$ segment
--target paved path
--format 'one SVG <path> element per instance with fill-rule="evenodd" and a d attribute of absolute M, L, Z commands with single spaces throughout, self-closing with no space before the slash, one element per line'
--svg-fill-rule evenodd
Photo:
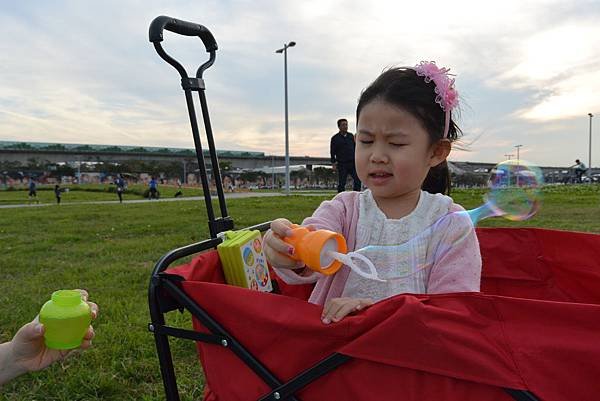
<path fill-rule="evenodd" d="M 236 192 L 232 193 L 226 193 L 225 196 L 226 200 L 231 199 L 259 197 L 266 197 L 285 196 L 285 193 L 257 192 Z M 123 203 L 132 204 L 137 203 L 160 202 L 198 201 L 204 201 L 204 196 L 195 196 L 193 197 L 165 198 L 154 200 L 142 199 L 128 200 L 124 200 Z M 24 204 L 0 205 L 0 209 L 18 208 L 55 206 L 57 204 L 53 202 L 52 203 Z M 72 202 L 62 202 L 60 206 L 71 205 L 102 204 L 119 204 L 118 200 L 113 201 L 94 201 Z M 293 192 L 292 195 L 310 196 L 317 196 L 330 195 L 327 193 L 305 192 L 300 191 L 296 192 Z M 217 196 L 212 196 L 212 199 L 218 199 Z"/>

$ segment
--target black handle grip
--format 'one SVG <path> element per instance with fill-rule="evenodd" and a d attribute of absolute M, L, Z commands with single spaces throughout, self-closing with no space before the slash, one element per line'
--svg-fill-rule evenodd
<path fill-rule="evenodd" d="M 189 22 L 166 16 L 159 16 L 154 19 L 151 24 L 149 30 L 149 40 L 154 43 L 163 41 L 163 29 L 185 36 L 198 36 L 204 44 L 207 52 L 215 51 L 219 48 L 211 32 L 205 27 L 195 23 Z"/>

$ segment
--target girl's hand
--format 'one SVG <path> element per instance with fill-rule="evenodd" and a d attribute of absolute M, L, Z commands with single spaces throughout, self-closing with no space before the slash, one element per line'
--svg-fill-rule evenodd
<path fill-rule="evenodd" d="M 75 350 L 58 350 L 47 348 L 44 342 L 44 326 L 39 323 L 39 315 L 33 321 L 21 327 L 10 342 L 12 362 L 16 368 L 23 372 L 32 371 L 37 371 L 45 368 L 54 362 L 65 358 Z M 90 324 L 80 347 L 80 349 L 85 349 L 90 347 L 95 332 Z M 92 302 L 87 302 L 90 306 L 93 320 L 98 314 L 98 306 Z M 85 302 L 88 298 L 88 293 L 84 290 L 79 290 Z"/>
<path fill-rule="evenodd" d="M 286 219 L 280 218 L 271 222 L 271 229 L 264 235 L 263 242 L 263 247 L 266 258 L 272 265 L 278 268 L 295 269 L 303 267 L 304 263 L 292 259 L 291 256 L 294 252 L 294 248 L 289 244 L 283 241 L 283 238 L 291 235 L 291 229 L 292 223 Z"/>
<path fill-rule="evenodd" d="M 333 298 L 326 302 L 321 318 L 324 324 L 328 324 L 332 322 L 339 322 L 347 315 L 361 310 L 366 308 L 374 303 L 372 299 L 368 298 L 344 298 Z"/>

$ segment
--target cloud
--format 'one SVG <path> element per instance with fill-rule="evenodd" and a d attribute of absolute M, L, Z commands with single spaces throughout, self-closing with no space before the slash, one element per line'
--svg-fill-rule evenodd
<path fill-rule="evenodd" d="M 579 151 L 575 142 L 561 140 L 583 130 L 586 122 L 574 118 L 598 109 L 600 50 L 600 6 L 592 2 L 527 1 L 479 2 L 466 1 L 417 3 L 377 1 L 367 3 L 355 0 L 257 1 L 221 1 L 187 2 L 131 1 L 79 2 L 66 0 L 53 2 L 18 2 L 5 7 L 0 17 L 5 39 L 0 42 L 0 139 L 34 141 L 189 147 L 193 146 L 185 103 L 177 72 L 158 57 L 147 38 L 149 22 L 157 15 L 168 15 L 205 24 L 213 33 L 219 45 L 216 62 L 205 74 L 206 90 L 217 147 L 225 149 L 246 149 L 281 155 L 284 148 L 283 59 L 273 51 L 292 39 L 299 44 L 288 52 L 290 135 L 291 154 L 326 156 L 338 116 L 348 118 L 353 127 L 356 102 L 361 91 L 388 65 L 411 65 L 422 59 L 434 59 L 458 73 L 457 85 L 466 106 L 461 121 L 467 143 L 475 138 L 469 153 L 454 153 L 469 160 L 496 161 L 520 142 L 533 150 L 540 137 L 557 147 L 531 156 L 541 163 L 568 163 Z M 208 57 L 200 41 L 166 32 L 164 48 L 192 72 Z"/>
<path fill-rule="evenodd" d="M 600 109 L 600 99 L 597 95 L 600 90 L 600 25 L 595 21 L 576 25 L 570 24 L 562 25 L 537 33 L 524 42 L 521 49 L 521 62 L 504 74 L 500 79 L 506 85 L 516 88 L 530 87 L 536 90 L 537 96 L 529 106 L 517 111 L 515 115 L 529 120 L 540 121 L 556 120 L 584 115 L 590 110 Z"/>

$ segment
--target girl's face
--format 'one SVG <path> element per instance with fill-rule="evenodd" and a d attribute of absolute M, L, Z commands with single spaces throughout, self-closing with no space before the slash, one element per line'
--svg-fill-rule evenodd
<path fill-rule="evenodd" d="M 358 120 L 355 157 L 357 173 L 360 179 L 372 192 L 375 198 L 397 198 L 420 190 L 430 168 L 445 160 L 450 150 L 450 143 L 446 140 L 430 146 L 429 135 L 418 119 L 403 109 L 381 100 L 376 100 L 363 107 Z"/>

